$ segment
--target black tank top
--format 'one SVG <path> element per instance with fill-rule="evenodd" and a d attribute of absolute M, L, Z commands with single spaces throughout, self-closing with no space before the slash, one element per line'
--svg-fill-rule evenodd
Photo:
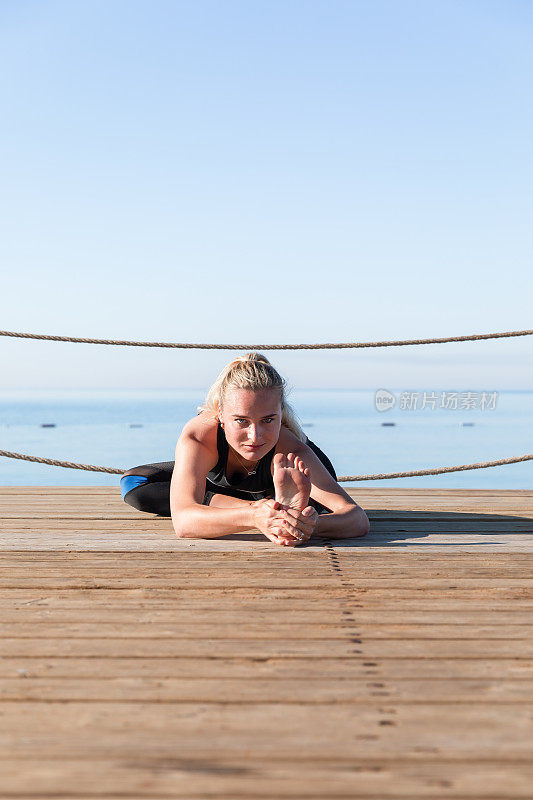
<path fill-rule="evenodd" d="M 206 496 L 212 493 L 224 494 L 249 500 L 257 500 L 269 497 L 274 497 L 274 487 L 271 472 L 271 463 L 276 449 L 276 445 L 265 455 L 261 458 L 252 472 L 246 476 L 235 475 L 230 482 L 227 473 L 227 465 L 229 448 L 223 428 L 218 422 L 217 433 L 217 449 L 219 457 L 216 465 L 206 476 Z"/>
<path fill-rule="evenodd" d="M 258 500 L 266 498 L 274 498 L 275 492 L 271 472 L 271 462 L 275 453 L 276 445 L 260 459 L 254 471 L 240 479 L 236 477 L 230 482 L 227 475 L 227 463 L 229 448 L 223 429 L 218 422 L 217 435 L 217 449 L 219 457 L 216 466 L 206 475 L 206 487 L 203 504 L 208 505 L 214 494 L 222 494 L 247 500 Z M 306 436 L 306 444 L 317 456 L 336 481 L 337 477 L 333 465 L 325 453 Z M 314 499 L 310 499 L 309 504 L 315 508 L 320 515 L 331 511 Z"/>

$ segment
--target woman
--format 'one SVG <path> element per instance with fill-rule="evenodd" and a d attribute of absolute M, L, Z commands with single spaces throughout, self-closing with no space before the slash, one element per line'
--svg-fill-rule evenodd
<path fill-rule="evenodd" d="M 313 535 L 342 538 L 366 535 L 369 529 L 368 519 L 364 511 L 337 483 L 335 471 L 326 455 L 305 435 L 285 397 L 286 383 L 264 355 L 257 353 L 249 353 L 232 361 L 218 376 L 197 416 L 186 423 L 176 445 L 175 461 L 145 465 L 131 469 L 121 478 L 121 491 L 125 501 L 139 510 L 171 517 L 176 535 L 187 538 L 212 538 L 256 528 L 272 541 L 282 546 L 294 546 L 306 541 Z"/>

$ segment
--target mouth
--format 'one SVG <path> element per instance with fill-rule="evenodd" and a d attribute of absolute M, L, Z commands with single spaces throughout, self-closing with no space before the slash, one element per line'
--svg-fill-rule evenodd
<path fill-rule="evenodd" d="M 265 445 L 252 446 L 246 445 L 248 446 L 244 446 L 248 449 L 254 451 L 261 449 Z"/>

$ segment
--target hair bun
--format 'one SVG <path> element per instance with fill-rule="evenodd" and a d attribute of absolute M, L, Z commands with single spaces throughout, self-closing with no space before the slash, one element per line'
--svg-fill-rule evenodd
<path fill-rule="evenodd" d="M 249 360 L 244 357 L 240 356 L 239 356 L 228 364 L 228 369 L 233 367 L 242 362 Z"/>
<path fill-rule="evenodd" d="M 253 351 L 237 357 L 228 365 L 228 369 L 233 367 L 240 363 L 255 362 L 261 362 L 266 364 L 270 364 L 269 360 L 263 354 Z"/>

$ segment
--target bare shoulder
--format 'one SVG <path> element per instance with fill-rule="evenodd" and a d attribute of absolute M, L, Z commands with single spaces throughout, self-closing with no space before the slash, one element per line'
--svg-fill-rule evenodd
<path fill-rule="evenodd" d="M 176 451 L 182 442 L 193 442 L 202 445 L 208 450 L 216 454 L 217 452 L 217 437 L 218 421 L 213 415 L 206 412 L 201 412 L 185 424 L 182 430 L 176 446 Z"/>
<path fill-rule="evenodd" d="M 218 461 L 217 444 L 217 420 L 211 415 L 203 413 L 188 421 L 184 426 L 176 444 L 175 459 L 170 488 L 170 507 L 173 518 L 184 508 L 194 505 L 202 504 L 206 486 L 206 476 Z"/>
<path fill-rule="evenodd" d="M 298 455 L 303 452 L 307 452 L 308 448 L 290 429 L 282 425 L 276 447 L 276 453 L 282 453 L 286 455 L 291 452 Z"/>

